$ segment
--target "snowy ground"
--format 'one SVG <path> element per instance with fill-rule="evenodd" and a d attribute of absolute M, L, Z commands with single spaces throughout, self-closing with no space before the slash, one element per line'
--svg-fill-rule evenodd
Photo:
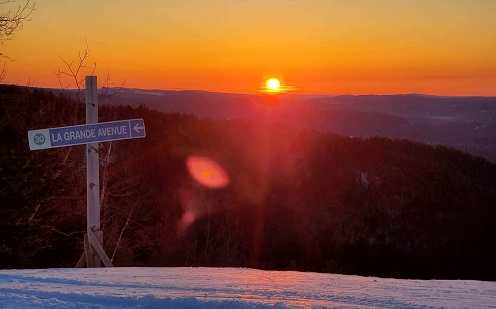
<path fill-rule="evenodd" d="M 496 308 L 496 282 L 464 281 L 438 281 L 383 279 L 378 278 L 311 273 L 264 271 L 248 269 L 188 268 L 102 268 L 94 269 L 0 270 L 0 308 L 311 308 Z"/>

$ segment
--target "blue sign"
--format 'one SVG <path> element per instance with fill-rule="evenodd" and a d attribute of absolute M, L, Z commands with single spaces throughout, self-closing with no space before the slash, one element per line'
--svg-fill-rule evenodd
<path fill-rule="evenodd" d="M 144 123 L 143 119 L 132 119 L 130 120 L 125 120 L 82 125 L 62 127 L 34 130 L 28 131 L 29 146 L 31 150 L 35 150 L 85 144 L 127 139 L 142 138 L 146 136 Z"/>

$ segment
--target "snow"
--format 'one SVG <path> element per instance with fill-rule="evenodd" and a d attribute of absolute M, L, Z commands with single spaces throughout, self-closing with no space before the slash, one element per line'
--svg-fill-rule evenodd
<path fill-rule="evenodd" d="M 136 94 L 147 95 L 162 96 L 163 94 L 162 92 L 158 91 L 149 91 L 140 89 L 136 89 L 130 88 L 128 90 Z M 122 92 L 122 89 L 118 89 L 121 90 Z"/>
<path fill-rule="evenodd" d="M 86 269 L 0 270 L 0 308 L 96 308 L 100 309 L 115 308 L 424 308 L 496 308 L 496 282 L 433 280 L 405 280 L 313 273 L 270 271 L 264 271 L 251 269 L 219 268 L 96 268 Z"/>

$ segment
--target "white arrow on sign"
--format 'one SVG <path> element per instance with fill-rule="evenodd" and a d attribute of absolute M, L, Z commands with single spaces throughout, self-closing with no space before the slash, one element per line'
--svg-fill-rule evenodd
<path fill-rule="evenodd" d="M 137 123 L 134 127 L 133 129 L 138 133 L 142 133 L 140 131 L 144 129 L 144 127 L 139 125 L 139 123 Z"/>

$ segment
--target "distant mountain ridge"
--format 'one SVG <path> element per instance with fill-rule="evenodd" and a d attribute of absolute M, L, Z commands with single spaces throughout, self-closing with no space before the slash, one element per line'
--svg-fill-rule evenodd
<path fill-rule="evenodd" d="M 416 94 L 381 95 L 292 95 L 240 94 L 222 93 L 194 90 L 149 90 L 130 88 L 108 90 L 110 104 L 137 106 L 142 104 L 161 112 L 173 112 L 189 114 L 216 119 L 246 119 L 286 123 L 327 132 L 356 137 L 384 136 L 395 139 L 407 139 L 432 144 L 447 145 L 488 159 L 496 163 L 496 97 L 481 97 L 473 96 L 453 97 Z"/>

